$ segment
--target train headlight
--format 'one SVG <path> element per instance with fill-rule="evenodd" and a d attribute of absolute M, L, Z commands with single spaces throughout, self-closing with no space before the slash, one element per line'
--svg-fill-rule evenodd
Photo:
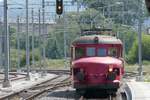
<path fill-rule="evenodd" d="M 107 71 L 112 72 L 113 70 L 113 66 L 111 65 L 109 65 L 109 70 Z"/>
<path fill-rule="evenodd" d="M 109 68 L 109 72 L 112 72 L 113 70 L 113 68 Z"/>

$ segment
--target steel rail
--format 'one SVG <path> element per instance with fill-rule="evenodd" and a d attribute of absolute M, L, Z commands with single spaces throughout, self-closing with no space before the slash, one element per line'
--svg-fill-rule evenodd
<path fill-rule="evenodd" d="M 55 84 L 48 85 L 47 88 L 44 89 L 38 92 L 37 92 L 30 96 L 26 98 L 23 99 L 27 100 L 33 100 L 35 98 L 48 91 L 57 89 L 57 88 L 71 85 L 71 82 L 67 80 L 69 80 L 69 78 L 66 78 L 61 81 Z M 64 82 L 67 81 L 69 82 Z"/>
<path fill-rule="evenodd" d="M 4 100 L 7 99 L 12 98 L 20 94 L 20 93 L 25 91 L 26 90 L 32 89 L 34 86 L 33 87 L 19 91 L 11 93 L 6 96 L 0 98 L 0 100 Z M 35 84 L 37 85 L 44 84 L 48 82 L 52 81 L 60 77 L 61 76 L 57 76 L 47 81 L 43 82 L 39 84 Z"/>

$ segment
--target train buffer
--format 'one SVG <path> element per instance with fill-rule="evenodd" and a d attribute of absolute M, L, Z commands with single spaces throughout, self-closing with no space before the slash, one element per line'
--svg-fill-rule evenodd
<path fill-rule="evenodd" d="M 128 82 L 126 83 L 128 87 L 126 90 L 128 92 L 128 96 L 129 100 L 150 100 L 150 83 L 148 82 L 141 82 L 131 81 L 133 82 Z"/>

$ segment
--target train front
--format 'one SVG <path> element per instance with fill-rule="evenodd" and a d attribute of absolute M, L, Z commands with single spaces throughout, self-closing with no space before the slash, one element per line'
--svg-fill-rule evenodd
<path fill-rule="evenodd" d="M 114 37 L 104 36 L 85 36 L 81 37 L 74 42 L 71 49 L 72 55 L 71 68 L 73 87 L 77 89 L 75 90 L 83 90 L 85 91 L 91 89 L 96 89 L 109 91 L 116 92 L 119 87 L 120 87 L 121 81 L 124 71 L 123 60 L 121 59 L 122 55 L 122 44 L 120 40 Z"/>

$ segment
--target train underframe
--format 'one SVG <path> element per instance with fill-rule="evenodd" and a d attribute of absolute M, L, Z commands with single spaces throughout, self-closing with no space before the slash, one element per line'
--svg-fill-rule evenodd
<path fill-rule="evenodd" d="M 91 91 L 96 90 L 97 91 L 106 92 L 108 94 L 115 94 L 120 86 L 120 83 L 104 83 L 102 84 L 94 85 L 80 84 L 74 84 L 74 88 L 75 88 L 77 93 L 85 93 L 87 91 Z"/>

